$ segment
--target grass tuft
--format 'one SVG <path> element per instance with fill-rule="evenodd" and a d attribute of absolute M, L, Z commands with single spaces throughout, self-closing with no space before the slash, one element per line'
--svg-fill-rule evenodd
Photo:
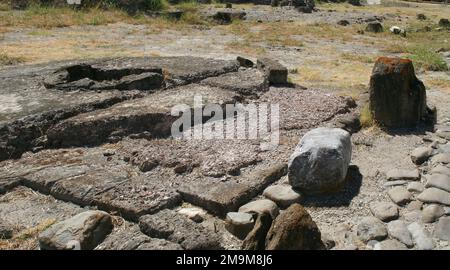
<path fill-rule="evenodd" d="M 17 64 L 22 63 L 25 61 L 22 57 L 16 57 L 8 55 L 6 52 L 2 51 L 0 51 L 0 66 L 5 65 L 13 65 Z"/>
<path fill-rule="evenodd" d="M 372 112 L 370 111 L 370 107 L 369 103 L 367 103 L 361 108 L 360 115 L 360 121 L 361 125 L 363 128 L 367 128 L 371 127 L 375 125 L 375 121 Z"/>

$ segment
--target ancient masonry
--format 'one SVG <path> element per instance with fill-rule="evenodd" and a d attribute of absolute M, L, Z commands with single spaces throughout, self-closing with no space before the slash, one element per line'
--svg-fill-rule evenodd
<path fill-rule="evenodd" d="M 0 91 L 14 96 L 16 102 L 0 120 L 0 239 L 12 239 L 21 229 L 47 225 L 38 238 L 40 249 L 320 249 L 333 248 L 301 203 L 309 197 L 340 190 L 353 175 L 349 167 L 352 153 L 351 135 L 359 129 L 356 102 L 350 98 L 338 96 L 322 89 L 308 89 L 287 83 L 287 70 L 274 59 L 259 59 L 256 64 L 247 59 L 223 60 L 189 57 L 155 57 L 108 59 L 85 62 L 68 62 L 5 68 L 0 71 Z M 359 239 L 374 249 L 408 248 L 435 249 L 435 243 L 420 222 L 406 222 L 399 208 L 414 204 L 425 222 L 438 222 L 434 234 L 439 240 L 450 241 L 449 235 L 450 175 L 449 123 L 440 126 L 425 139 L 431 143 L 415 150 L 411 155 L 412 162 L 419 165 L 419 171 L 397 170 L 387 172 L 388 194 L 393 202 L 380 202 L 369 206 L 373 215 L 362 219 L 357 228 Z M 280 143 L 276 149 L 263 149 L 261 139 L 193 140 L 179 140 L 171 137 L 171 126 L 178 118 L 171 115 L 172 106 L 184 104 L 191 106 L 184 112 L 191 113 L 197 108 L 193 101 L 195 95 L 224 108 L 226 104 L 267 102 L 279 104 L 280 116 Z M 399 59 L 380 59 L 377 63 L 371 81 L 371 105 L 377 120 L 390 124 L 405 120 L 393 110 L 392 115 L 377 115 L 382 99 L 397 99 L 404 107 L 415 107 L 414 116 L 406 115 L 408 126 L 432 122 L 433 109 L 426 106 L 423 84 L 415 77 L 413 69 Z M 397 96 L 387 97 L 390 93 L 379 92 L 387 84 L 405 90 Z M 403 89 L 396 75 L 408 71 L 409 79 Z M 418 98 L 407 99 L 412 90 Z M 316 170 L 316 163 L 327 169 Z"/>

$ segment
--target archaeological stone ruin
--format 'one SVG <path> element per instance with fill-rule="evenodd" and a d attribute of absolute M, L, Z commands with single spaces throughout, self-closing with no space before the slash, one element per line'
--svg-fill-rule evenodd
<path fill-rule="evenodd" d="M 23 68 L 7 68 L 2 70 L 2 90 L 35 102 L 19 104 L 19 109 L 3 116 L 1 132 L 2 165 L 0 190 L 5 197 L 23 194 L 19 201 L 1 200 L 2 238 L 11 237 L 13 223 L 37 224 L 49 214 L 37 209 L 50 207 L 60 219 L 39 235 L 39 249 L 217 249 L 230 248 L 224 235 L 229 234 L 241 241 L 242 249 L 327 249 L 316 223 L 301 204 L 311 199 L 320 201 L 320 196 L 338 193 L 356 180 L 351 168 L 352 152 L 351 134 L 357 132 L 348 121 L 342 121 L 357 111 L 356 103 L 347 97 L 324 95 L 322 90 L 301 88 L 287 83 L 286 69 L 274 59 L 258 59 L 256 66 L 249 59 L 223 60 L 190 57 L 111 58 L 86 62 L 62 62 L 49 65 L 34 65 Z M 434 244 L 424 232 L 417 223 L 400 225 L 398 208 L 413 201 L 413 192 L 419 192 L 417 202 L 430 204 L 424 211 L 428 223 L 447 213 L 450 202 L 449 175 L 445 166 L 449 161 L 444 142 L 449 138 L 442 137 L 429 148 L 424 146 L 412 152 L 411 159 L 415 164 L 442 163 L 435 169 L 440 171 L 426 176 L 428 180 L 424 187 L 419 183 L 420 173 L 401 169 L 386 172 L 388 182 L 411 181 L 407 188 L 396 185 L 387 192 L 392 202 L 372 203 L 370 209 L 373 215 L 361 220 L 357 233 L 362 242 L 379 241 L 376 248 L 393 245 L 431 249 Z M 171 125 L 178 119 L 171 114 L 171 107 L 180 103 L 187 104 L 185 114 L 191 114 L 199 107 L 193 102 L 195 94 L 222 108 L 237 102 L 278 102 L 281 111 L 280 132 L 283 139 L 292 141 L 270 150 L 263 150 L 261 138 L 245 140 L 179 140 L 171 137 Z M 390 128 L 424 124 L 426 109 L 425 87 L 415 76 L 411 61 L 393 58 L 381 58 L 376 62 L 370 81 L 370 107 L 376 120 Z M 128 229 L 117 232 L 110 218 L 120 216 Z M 449 223 L 443 220 L 436 235 L 446 238 L 445 228 Z M 448 126 L 439 126 L 439 135 L 448 133 Z M 50 206 L 47 197 L 56 199 Z M 384 241 L 389 235 L 397 240 Z M 38 211 L 31 218 L 28 211 Z M 206 225 L 211 222 L 218 230 Z M 195 129 L 195 124 L 187 129 Z"/>
<path fill-rule="evenodd" d="M 367 40 L 388 35 L 403 41 L 410 37 L 409 28 L 392 27 L 383 21 L 395 16 L 379 17 L 364 13 L 330 17 L 336 10 L 321 10 L 313 0 L 269 0 L 241 1 L 231 0 L 216 8 L 211 2 L 199 18 L 212 20 L 217 28 L 236 27 L 231 38 L 209 26 L 198 26 L 170 41 L 166 53 L 148 53 L 138 56 L 114 56 L 3 65 L 0 69 L 0 249 L 83 250 L 446 250 L 450 247 L 450 95 L 436 90 L 449 76 L 448 69 L 424 75 L 422 60 L 377 49 L 375 60 L 354 51 L 373 52 L 360 44 L 346 46 L 344 36 L 314 40 L 314 49 L 323 46 L 342 61 L 320 56 L 321 51 L 311 56 L 306 38 L 283 34 L 302 45 L 279 44 L 275 33 L 262 54 L 238 52 L 237 42 L 263 42 L 258 34 L 273 31 L 265 23 L 274 23 L 275 32 L 283 33 L 282 24 L 298 18 L 311 20 L 310 29 L 300 29 L 306 33 L 317 31 L 324 19 L 333 26 L 322 31 L 344 28 Z M 178 28 L 185 9 L 144 13 L 152 19 L 169 14 Z M 59 6 L 83 9 L 98 2 L 83 1 L 54 1 Z M 131 15 L 141 11 L 145 1 L 119 1 Z M 363 79 L 367 84 L 332 84 L 342 73 L 332 73 L 350 67 L 341 80 Z M 231 40 L 235 46 L 230 53 L 210 44 L 222 38 Z M 354 58 L 372 67 L 369 74 L 348 64 Z M 205 39 L 200 48 L 185 49 L 188 35 L 195 35 L 195 42 Z M 20 12 L 30 6 L 30 1 L 11 1 L 12 6 Z M 242 20 L 249 20 L 253 27 L 240 38 Z M 311 87 L 305 78 L 331 75 Z M 327 66 L 321 69 L 306 68 L 308 61 Z M 345 3 L 355 9 L 367 5 L 359 1 Z M 444 21 L 439 23 L 440 33 L 447 33 Z M 161 31 L 159 41 L 167 39 L 167 32 Z M 427 21 L 428 17 L 422 14 L 414 20 Z M 201 31 L 214 36 L 207 42 Z M 250 5 L 237 9 L 244 2 Z M 351 27 L 361 24 L 357 31 Z"/>

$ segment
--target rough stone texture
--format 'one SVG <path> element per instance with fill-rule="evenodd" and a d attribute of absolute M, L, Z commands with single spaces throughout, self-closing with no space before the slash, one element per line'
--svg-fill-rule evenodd
<path fill-rule="evenodd" d="M 450 207 L 444 207 L 445 216 L 446 215 L 450 215 Z"/>
<path fill-rule="evenodd" d="M 426 20 L 427 18 L 428 17 L 424 14 L 422 13 L 418 13 L 420 14 L 416 14 L 418 15 L 416 16 L 418 20 Z"/>
<path fill-rule="evenodd" d="M 393 202 L 399 205 L 403 205 L 407 203 L 411 200 L 412 194 L 405 189 L 405 188 L 401 186 L 397 186 L 389 190 L 388 193 L 389 196 Z"/>
<path fill-rule="evenodd" d="M 407 186 L 407 190 L 410 192 L 414 192 L 419 193 L 423 192 L 425 188 L 423 184 L 419 182 L 410 182 Z"/>
<path fill-rule="evenodd" d="M 97 145 L 109 140 L 112 136 L 123 137 L 135 133 L 141 133 L 145 131 L 149 131 L 152 137 L 170 137 L 172 124 L 179 118 L 171 115 L 171 111 L 174 105 L 185 104 L 193 110 L 197 106 L 202 106 L 194 103 L 194 96 L 202 96 L 203 100 L 208 100 L 208 103 L 221 104 L 231 103 L 235 101 L 237 95 L 233 92 L 214 87 L 211 87 L 194 84 L 188 85 L 152 94 L 142 98 L 120 103 L 105 109 L 78 115 L 62 121 L 49 129 L 47 135 L 49 144 L 55 147 L 80 146 L 87 145 Z M 155 104 L 155 100 L 160 101 Z"/>
<path fill-rule="evenodd" d="M 442 174 L 432 174 L 432 175 L 427 177 L 427 181 L 425 187 L 433 187 L 437 188 L 450 192 L 450 176 Z"/>
<path fill-rule="evenodd" d="M 255 221 L 253 215 L 248 213 L 236 212 L 230 212 L 226 214 L 225 224 L 225 228 L 231 233 L 240 239 L 244 239 L 253 228 Z"/>
<path fill-rule="evenodd" d="M 370 96 L 370 108 L 376 121 L 384 126 L 393 128 L 398 127 L 412 127 L 418 124 L 426 114 L 426 98 L 425 87 L 421 81 L 416 78 L 412 61 L 407 59 L 381 57 L 376 62 L 371 75 L 369 92 Z"/>
<path fill-rule="evenodd" d="M 407 250 L 407 247 L 402 243 L 396 240 L 392 239 L 388 239 L 381 242 L 379 242 L 375 244 L 373 249 L 376 250 Z"/>
<path fill-rule="evenodd" d="M 413 210 L 408 212 L 407 212 L 403 214 L 403 218 L 406 222 L 411 223 L 416 222 L 420 222 L 422 219 L 422 211 L 418 210 Z"/>
<path fill-rule="evenodd" d="M 432 204 L 425 207 L 422 212 L 422 221 L 426 223 L 432 223 L 445 214 L 444 208 L 443 207 L 439 205 Z"/>
<path fill-rule="evenodd" d="M 278 87 L 271 87 L 269 91 L 264 93 L 261 97 L 259 101 L 274 104 L 279 104 L 280 122 L 280 129 L 289 131 L 299 129 L 309 130 L 318 126 L 327 119 L 331 119 L 342 114 L 350 112 L 351 108 L 355 108 L 356 105 L 353 100 L 348 98 L 335 96 L 326 91 L 318 89 L 306 89 L 299 87 Z M 326 110 L 321 109 L 321 107 L 326 107 Z"/>
<path fill-rule="evenodd" d="M 250 202 L 244 205 L 239 208 L 239 212 L 250 213 L 254 212 L 259 214 L 264 213 L 269 213 L 273 220 L 274 219 L 278 216 L 279 212 L 279 210 L 277 206 L 273 201 L 265 199 L 260 199 L 262 200 L 258 200 Z"/>
<path fill-rule="evenodd" d="M 352 134 L 358 132 L 361 128 L 361 123 L 359 118 L 359 114 L 355 113 L 348 113 L 350 114 L 346 114 L 338 116 L 337 115 L 335 122 L 335 126 L 336 128 L 340 128 L 345 130 Z M 351 103 L 351 101 L 348 102 Z"/>
<path fill-rule="evenodd" d="M 396 220 L 388 223 L 387 226 L 388 233 L 390 237 L 396 239 L 407 246 L 408 247 L 412 247 L 414 246 L 414 242 L 405 222 L 401 220 Z"/>
<path fill-rule="evenodd" d="M 376 33 L 383 32 L 383 27 L 381 23 L 377 22 L 372 22 L 368 23 L 365 30 L 368 32 L 372 32 Z"/>
<path fill-rule="evenodd" d="M 33 228 L 43 224 L 52 224 L 55 222 L 62 221 L 78 214 L 83 211 L 83 209 L 73 204 L 60 201 L 55 199 L 50 196 L 44 195 L 25 187 L 19 186 L 0 197 L 0 216 L 3 222 L 9 227 L 17 229 L 18 231 Z"/>
<path fill-rule="evenodd" d="M 416 181 L 420 179 L 420 174 L 418 170 L 419 169 L 409 169 L 411 170 L 405 169 L 393 169 L 386 172 L 386 176 L 388 181 L 403 180 L 409 180 Z"/>
<path fill-rule="evenodd" d="M 345 20 L 339 20 L 337 23 L 338 25 L 345 26 L 349 25 L 351 23 L 349 21 L 344 19 Z"/>
<path fill-rule="evenodd" d="M 220 76 L 207 78 L 200 83 L 203 84 L 228 90 L 244 95 L 256 95 L 265 92 L 269 90 L 269 85 L 268 80 L 264 73 L 256 69 L 246 69 L 246 70 L 235 72 L 225 74 Z"/>
<path fill-rule="evenodd" d="M 265 248 L 266 236 L 271 227 L 272 222 L 273 220 L 269 213 L 263 213 L 261 214 L 257 214 L 257 218 L 255 224 L 253 228 L 244 240 L 241 248 L 244 250 L 264 250 Z"/>
<path fill-rule="evenodd" d="M 408 211 L 421 210 L 423 205 L 423 203 L 419 201 L 415 200 L 413 201 L 412 201 L 408 204 L 406 208 Z"/>
<path fill-rule="evenodd" d="M 180 142 L 176 140 L 158 138 L 158 128 L 135 129 L 131 126 L 115 126 L 114 122 L 110 122 L 103 136 L 101 127 L 97 130 L 100 136 L 94 147 L 73 148 L 61 149 L 44 149 L 63 146 L 58 141 L 57 135 L 49 140 L 47 127 L 42 130 L 44 135 L 30 145 L 40 147 L 23 155 L 21 159 L 1 162 L 0 185 L 6 193 L 5 198 L 16 194 L 14 186 L 24 185 L 35 190 L 27 194 L 27 204 L 15 198 L 10 202 L 2 202 L 2 217 L 17 219 L 28 227 L 28 222 L 38 225 L 44 216 L 54 219 L 58 222 L 61 217 L 67 218 L 83 210 L 79 206 L 104 210 L 134 222 L 143 215 L 152 214 L 166 208 L 177 209 L 182 200 L 194 202 L 199 206 L 214 213 L 226 213 L 227 209 L 236 211 L 239 206 L 251 200 L 286 173 L 286 156 L 280 153 L 291 152 L 296 142 L 283 142 L 275 152 L 261 150 L 259 141 L 208 142 Z M 170 106 L 171 90 L 182 88 L 184 84 L 212 88 L 204 83 L 206 77 L 212 78 L 230 74 L 230 78 L 244 74 L 260 76 L 261 72 L 255 69 L 235 69 L 236 63 L 229 64 L 230 69 L 217 68 L 225 61 L 217 61 L 213 68 L 207 66 L 202 73 L 203 66 L 195 64 L 180 73 L 160 65 L 150 65 L 153 60 L 141 61 L 142 66 L 136 65 L 135 60 L 122 59 L 111 61 L 95 61 L 86 64 L 92 69 L 110 78 L 90 78 L 92 74 L 71 82 L 62 80 L 53 86 L 49 84 L 55 71 L 63 73 L 70 67 L 78 67 L 79 62 L 65 63 L 56 69 L 49 66 L 47 72 L 40 66 L 33 70 L 32 76 L 14 73 L 2 68 L 1 79 L 8 77 L 6 90 L 11 91 L 10 84 L 20 85 L 21 81 L 46 83 L 49 88 L 33 89 L 34 92 L 56 92 L 59 100 L 70 99 L 61 112 L 48 114 L 48 129 L 52 129 L 63 123 L 75 124 L 74 130 L 97 129 L 89 120 L 98 117 L 124 105 L 132 106 L 138 103 L 150 96 L 155 98 L 152 105 L 161 105 L 163 111 Z M 352 106 L 346 100 L 324 90 L 314 89 L 305 90 L 301 87 L 273 87 L 250 97 L 244 96 L 224 84 L 211 96 L 216 97 L 218 92 L 232 95 L 232 101 L 245 101 L 256 98 L 263 102 L 275 100 L 281 104 L 283 131 L 296 137 L 341 113 L 348 113 Z M 137 85 L 138 90 L 131 93 L 118 82 L 136 83 L 161 72 L 165 75 L 164 87 L 151 89 Z M 162 239 L 155 241 L 148 237 L 143 246 L 138 244 L 135 249 L 156 248 L 166 249 L 172 242 Z M 83 99 L 82 110 L 75 110 L 70 103 L 79 96 Z M 84 100 L 95 102 L 93 95 L 100 95 L 101 107 L 98 102 L 87 108 Z M 86 118 L 86 124 L 73 122 L 78 116 Z M 43 193 L 49 202 L 42 203 L 36 196 Z M 124 242 L 134 236 L 129 234 L 117 242 Z M 72 139 L 83 141 L 83 136 L 74 134 Z M 25 127 L 38 122 L 28 121 L 22 122 Z M 120 248 L 136 245 L 132 241 Z M 107 89 L 110 85 L 121 89 L 111 90 Z M 187 186 L 191 186 L 190 192 L 183 193 Z M 187 64 L 178 58 L 179 66 Z M 29 66 L 24 66 L 23 72 L 27 74 Z M 202 225 L 211 226 L 209 219 Z M 174 242 L 174 249 L 182 247 Z M 17 76 L 17 82 L 8 78 Z M 75 146 L 68 140 L 66 146 Z M 140 233 L 136 238 L 146 237 Z M 223 241 L 238 241 L 232 238 Z M 28 98 L 25 103 L 33 103 Z M 123 113 L 124 120 L 129 116 Z M 122 127 L 131 128 L 124 131 Z M 16 127 L 8 125 L 8 129 Z M 47 107 L 42 112 L 47 113 Z"/>
<path fill-rule="evenodd" d="M 450 241 L 450 217 L 441 217 L 438 222 L 435 228 L 434 235 L 436 237 L 440 239 L 440 240 L 449 241 Z"/>
<path fill-rule="evenodd" d="M 428 203 L 435 203 L 447 205 L 450 205 L 450 193 L 436 188 L 427 188 L 422 193 L 418 195 L 417 199 L 423 202 Z"/>
<path fill-rule="evenodd" d="M 313 250 L 324 249 L 324 246 L 321 240 L 321 234 L 316 224 L 305 209 L 300 204 L 293 204 L 279 215 L 274 221 L 267 235 L 266 242 L 266 250 Z"/>
<path fill-rule="evenodd" d="M 316 128 L 303 136 L 289 160 L 288 171 L 289 183 L 295 188 L 306 193 L 325 193 L 339 190 L 344 185 L 348 167 L 351 159 L 351 143 L 350 134 L 346 131 L 341 129 L 323 128 Z"/>
<path fill-rule="evenodd" d="M 288 72 L 287 68 L 283 66 L 277 61 L 273 59 L 266 58 L 262 58 L 257 60 L 257 68 L 261 71 L 265 73 L 268 78 L 270 84 L 286 84 L 287 82 L 287 78 Z"/>
<path fill-rule="evenodd" d="M 218 234 L 180 214 L 176 213 L 175 211 L 166 209 L 152 215 L 144 215 L 139 220 L 139 226 L 142 232 L 153 238 L 162 238 L 180 244 L 184 249 L 191 250 L 220 249 L 221 248 Z"/>
<path fill-rule="evenodd" d="M 42 192 L 48 193 L 57 198 L 84 206 L 95 205 L 103 210 L 116 211 L 127 219 L 136 220 L 142 215 L 178 205 L 183 199 L 214 213 L 224 215 L 230 211 L 234 211 L 260 193 L 269 185 L 286 174 L 286 165 L 281 163 L 275 164 L 259 163 L 258 146 L 248 141 L 231 140 L 219 141 L 214 140 L 204 141 L 192 140 L 188 141 L 168 140 L 126 140 L 115 144 L 92 148 L 82 148 L 47 150 L 32 154 L 18 161 L 8 162 L 6 169 L 13 175 L 20 175 L 24 184 Z M 143 172 L 138 168 L 139 162 L 154 159 L 158 161 L 156 167 L 149 171 Z M 180 175 L 178 168 L 184 164 L 187 172 Z M 113 148 L 116 154 L 104 156 L 105 150 L 111 152 Z M 162 174 L 166 181 L 160 181 Z M 222 181 L 225 174 L 228 181 Z"/>
<path fill-rule="evenodd" d="M 215 13 L 213 17 L 213 18 L 219 22 L 224 24 L 228 24 L 235 20 L 241 20 L 245 19 L 246 13 L 246 12 L 240 10 L 236 10 L 224 9 L 225 10 L 220 10 Z"/>
<path fill-rule="evenodd" d="M 291 186 L 287 185 L 274 185 L 269 187 L 264 190 L 263 195 L 267 198 L 275 202 L 278 206 L 282 208 L 286 208 L 290 206 L 291 204 L 299 202 L 301 198 L 301 195 L 297 192 L 293 190 Z"/>
<path fill-rule="evenodd" d="M 412 223 L 407 227 L 412 236 L 413 239 L 416 245 L 417 249 L 422 250 L 432 250 L 435 246 L 433 241 L 429 234 L 425 229 L 420 223 L 416 222 Z"/>
<path fill-rule="evenodd" d="M 450 154 L 444 153 L 439 153 L 431 158 L 432 165 L 433 164 L 449 164 L 450 162 Z"/>
<path fill-rule="evenodd" d="M 129 75 L 140 76 L 146 72 L 159 73 L 164 71 L 165 81 L 161 88 L 197 82 L 209 77 L 235 71 L 239 68 L 237 61 L 227 61 L 193 57 L 142 57 L 133 58 L 103 59 L 83 62 L 77 61 L 68 61 L 45 64 L 29 65 L 22 67 L 14 67 L 3 69 L 0 82 L 0 96 L 5 96 L 17 102 L 13 102 L 14 107 L 6 108 L 6 113 L 2 113 L 0 117 L 0 123 L 4 124 L 0 128 L 0 160 L 20 157 L 23 152 L 36 148 L 48 147 L 45 136 L 48 129 L 62 120 L 72 117 L 78 114 L 105 108 L 122 101 L 144 96 L 142 92 L 138 91 L 95 89 L 87 91 L 70 91 L 70 87 L 64 91 L 42 87 L 42 81 L 49 87 L 63 84 L 72 83 L 78 89 L 96 82 L 103 84 L 113 84 Z M 116 87 L 120 88 L 126 84 L 120 84 Z M 130 87 L 130 82 L 125 86 Z"/>
<path fill-rule="evenodd" d="M 52 74 L 46 77 L 44 81 L 44 86 L 47 88 L 55 88 L 62 91 L 91 90 L 110 90 L 114 89 L 121 90 L 152 90 L 164 87 L 164 80 L 161 68 L 155 68 L 151 67 L 147 69 L 117 69 L 109 70 L 93 67 L 88 64 L 79 64 L 77 65 L 69 66 L 63 69 L 56 71 Z"/>
<path fill-rule="evenodd" d="M 450 23 L 449 19 L 441 18 L 438 23 L 439 26 L 443 27 L 450 28 Z"/>
<path fill-rule="evenodd" d="M 285 164 L 276 164 L 267 166 L 258 166 L 255 170 L 242 172 L 238 181 L 231 179 L 226 182 L 220 181 L 220 178 L 205 178 L 209 181 L 198 181 L 194 183 L 186 184 L 182 184 L 177 190 L 182 196 L 183 200 L 202 207 L 213 213 L 220 215 L 224 215 L 228 212 L 237 210 L 240 205 L 247 202 L 263 190 L 267 186 L 285 175 L 287 169 Z"/>
<path fill-rule="evenodd" d="M 387 237 L 387 230 L 385 225 L 378 219 L 374 217 L 364 217 L 358 225 L 357 228 L 357 235 L 361 240 L 362 241 L 367 243 L 368 241 L 373 240 L 381 241 Z"/>
<path fill-rule="evenodd" d="M 41 233 L 39 235 L 39 244 L 41 249 L 55 250 L 78 249 L 84 250 L 87 249 L 93 249 L 104 240 L 107 235 L 112 231 L 113 227 L 111 216 L 105 212 L 91 210 L 89 211 L 83 212 L 71 218 L 55 224 Z"/>
<path fill-rule="evenodd" d="M 253 60 L 252 62 L 251 60 L 244 57 L 239 56 L 238 55 L 236 59 L 241 67 L 250 68 L 254 66 Z"/>
<path fill-rule="evenodd" d="M 373 203 L 370 205 L 370 209 L 373 215 L 382 221 L 387 222 L 398 218 L 399 214 L 397 205 L 394 204 L 389 202 L 375 202 L 377 203 Z"/>
<path fill-rule="evenodd" d="M 115 229 L 100 245 L 95 248 L 98 250 L 182 250 L 180 245 L 163 239 L 151 238 L 141 232 L 138 226 L 133 224 L 128 223 L 117 230 Z"/>
<path fill-rule="evenodd" d="M 8 223 L 0 218 L 0 239 L 9 239 L 13 237 L 13 229 L 12 225 Z"/>
<path fill-rule="evenodd" d="M 448 132 L 442 132 L 438 131 L 437 133 L 436 131 L 436 135 L 444 140 L 449 141 L 450 139 L 450 132 L 446 131 Z M 448 164 L 448 161 L 447 162 Z"/>
<path fill-rule="evenodd" d="M 22 176 L 24 184 L 45 193 L 49 193 L 55 197 L 66 201 L 70 201 L 83 206 L 88 205 L 96 205 L 103 210 L 116 211 L 125 217 L 136 220 L 140 215 L 155 211 L 162 208 L 173 206 L 180 202 L 181 197 L 173 188 L 169 188 L 170 183 L 159 181 L 160 177 L 153 175 L 142 176 L 137 169 L 115 156 L 113 160 L 109 161 L 109 157 L 104 157 L 102 148 L 86 148 L 84 149 L 56 150 L 43 151 L 13 163 L 10 169 L 20 174 L 27 174 Z"/>
<path fill-rule="evenodd" d="M 429 147 L 418 147 L 413 150 L 411 154 L 411 159 L 414 164 L 419 165 L 425 162 L 429 158 L 433 151 L 433 149 Z"/>
<path fill-rule="evenodd" d="M 441 153 L 448 154 L 450 154 L 450 144 L 437 144 L 437 151 Z"/>
<path fill-rule="evenodd" d="M 327 250 L 329 250 L 336 246 L 336 242 L 330 234 L 321 232 L 321 240 Z"/>
<path fill-rule="evenodd" d="M 315 4 L 314 0 L 272 0 L 269 4 L 273 7 L 279 6 L 283 7 L 285 6 L 294 7 L 297 11 L 305 13 L 310 13 L 314 10 Z"/>

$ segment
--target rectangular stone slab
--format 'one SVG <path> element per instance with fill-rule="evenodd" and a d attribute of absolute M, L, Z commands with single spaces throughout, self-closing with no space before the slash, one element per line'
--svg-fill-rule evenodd
<path fill-rule="evenodd" d="M 219 234 L 205 227 L 201 224 L 196 223 L 185 216 L 172 210 L 166 209 L 155 214 L 142 216 L 139 221 L 139 226 L 142 232 L 151 237 L 166 239 L 173 242 L 178 243 L 185 249 L 190 250 L 198 250 L 221 249 Z"/>
<path fill-rule="evenodd" d="M 183 200 L 199 206 L 217 215 L 223 216 L 228 212 L 236 211 L 242 205 L 249 201 L 259 193 L 261 193 L 266 187 L 286 174 L 287 170 L 286 164 L 275 164 L 269 165 L 266 164 L 254 166 L 256 167 L 244 172 L 238 177 L 223 182 L 218 179 L 214 180 L 210 179 L 182 185 L 178 188 L 178 192 L 182 194 Z"/>
<path fill-rule="evenodd" d="M 283 130 L 310 129 L 319 125 L 324 122 L 329 120 L 338 115 L 349 112 L 351 108 L 355 106 L 350 100 L 336 95 L 325 90 L 315 89 L 303 89 L 300 87 L 270 87 L 269 91 L 262 94 L 258 101 L 262 103 L 275 104 L 279 104 L 279 127 Z"/>
<path fill-rule="evenodd" d="M 170 179 L 171 175 L 164 173 L 164 168 L 144 175 L 131 178 L 127 181 L 95 196 L 93 204 L 94 204 L 105 210 L 118 212 L 120 215 L 129 220 L 137 221 L 141 215 L 154 213 L 162 209 L 175 207 L 181 203 L 181 196 L 169 184 L 176 182 Z"/>
<path fill-rule="evenodd" d="M 120 103 L 106 109 L 96 111 L 78 115 L 63 121 L 48 130 L 47 136 L 52 145 L 61 147 L 68 146 L 94 145 L 104 142 L 114 132 L 120 132 L 124 135 L 146 131 L 150 132 L 155 137 L 165 137 L 170 135 L 171 125 L 179 117 L 171 116 L 171 110 L 173 106 L 185 104 L 193 109 L 195 96 L 201 96 L 205 103 L 221 104 L 232 103 L 237 99 L 237 94 L 220 88 L 194 84 L 190 84 L 165 91 L 155 93 L 142 98 Z"/>
<path fill-rule="evenodd" d="M 142 177 L 138 168 L 124 161 L 120 158 L 111 159 L 103 154 L 111 150 L 106 147 L 96 147 L 98 148 L 46 150 L 26 157 L 15 162 L 3 162 L 14 170 L 9 170 L 8 177 L 0 177 L 0 183 L 5 183 L 14 177 L 22 184 L 65 201 L 70 201 L 82 206 L 95 205 L 102 209 L 117 213 L 129 219 L 136 220 L 141 215 L 154 212 L 161 209 L 177 205 L 181 200 L 181 196 L 171 187 L 172 181 L 159 181 L 164 173 L 156 174 L 152 177 Z M 148 192 L 140 192 L 144 187 Z"/>
<path fill-rule="evenodd" d="M 113 167 L 97 169 L 87 172 L 83 175 L 57 181 L 51 186 L 50 194 L 59 199 L 70 201 L 83 206 L 92 205 L 95 197 L 100 194 L 121 184 L 129 180 L 129 176 L 124 168 L 117 167 Z"/>
<path fill-rule="evenodd" d="M 182 248 L 179 244 L 162 239 L 152 238 L 142 233 L 137 225 L 130 223 L 126 222 L 122 226 L 114 230 L 100 245 L 95 248 L 97 250 L 181 250 Z"/>
<path fill-rule="evenodd" d="M 168 81 L 169 85 L 177 85 L 196 82 L 208 77 L 217 76 L 229 72 L 237 71 L 239 67 L 237 61 L 221 60 L 206 58 L 186 56 L 177 56 L 173 57 L 128 57 L 108 60 L 91 64 L 93 68 L 107 70 L 127 69 L 127 68 L 151 70 L 153 68 L 161 68 Z"/>
<path fill-rule="evenodd" d="M 20 230 L 37 226 L 40 224 L 48 222 L 60 221 L 84 211 L 83 209 L 78 206 L 71 203 L 56 200 L 50 196 L 39 193 L 25 187 L 16 187 L 16 188 L 1 196 L 0 197 L 0 217 L 7 222 Z"/>
<path fill-rule="evenodd" d="M 247 69 L 242 71 L 234 72 L 227 73 L 216 77 L 211 77 L 204 80 L 200 82 L 201 84 L 208 85 L 225 89 L 239 93 L 243 95 L 256 95 L 265 92 L 269 90 L 269 84 L 267 78 L 264 73 L 256 69 Z"/>

